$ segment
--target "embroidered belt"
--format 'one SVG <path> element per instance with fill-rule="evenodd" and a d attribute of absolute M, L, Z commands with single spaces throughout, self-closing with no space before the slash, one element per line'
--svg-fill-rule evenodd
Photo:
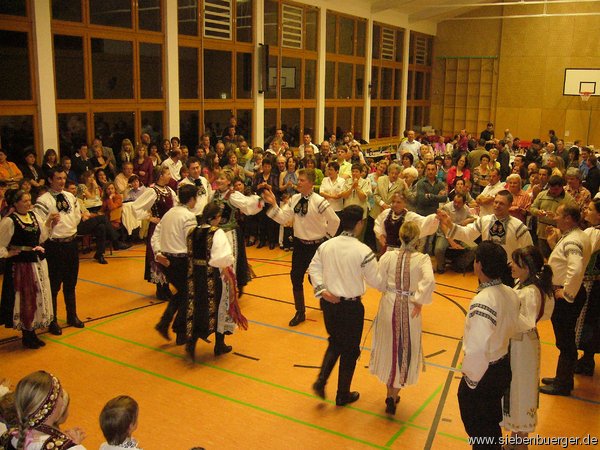
<path fill-rule="evenodd" d="M 339 297 L 341 301 L 359 301 L 361 300 L 361 296 L 356 296 L 358 297 L 351 297 L 353 298 L 345 297 Z"/>
<path fill-rule="evenodd" d="M 308 245 L 313 245 L 320 244 L 326 241 L 327 239 L 325 237 L 315 240 L 306 240 L 298 238 L 295 238 L 303 244 Z"/>
<path fill-rule="evenodd" d="M 192 259 L 192 264 L 196 266 L 207 266 L 207 261 L 204 259 Z"/>
<path fill-rule="evenodd" d="M 503 356 L 493 361 L 490 361 L 489 364 L 491 366 L 499 363 L 505 359 L 508 358 L 509 354 L 508 353 Z"/>
<path fill-rule="evenodd" d="M 163 255 L 167 257 L 178 258 L 184 258 L 188 257 L 188 254 L 186 253 L 175 253 L 163 252 L 159 252 Z"/>
<path fill-rule="evenodd" d="M 74 241 L 76 238 L 76 234 L 72 235 L 73 236 L 62 238 L 50 238 L 49 240 L 53 242 L 60 243 L 66 243 Z"/>

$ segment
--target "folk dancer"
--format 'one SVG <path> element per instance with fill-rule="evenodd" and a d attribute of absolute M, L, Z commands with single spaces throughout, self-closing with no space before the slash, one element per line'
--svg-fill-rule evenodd
<path fill-rule="evenodd" d="M 319 298 L 324 317 L 325 326 L 329 335 L 329 342 L 317 380 L 313 385 L 313 389 L 318 397 L 325 398 L 325 386 L 338 359 L 340 360 L 336 401 L 338 407 L 357 401 L 360 393 L 350 390 L 357 359 L 360 354 L 360 339 L 363 331 L 364 309 L 361 299 L 366 290 L 365 281 L 374 287 L 381 286 L 381 281 L 375 256 L 369 247 L 358 240 L 365 222 L 363 209 L 357 205 L 352 205 L 343 209 L 341 222 L 342 234 L 320 245 L 311 261 L 308 271 L 313 282 L 315 296 Z"/>
<path fill-rule="evenodd" d="M 296 312 L 293 318 L 289 321 L 289 326 L 293 327 L 305 321 L 305 303 L 303 286 L 304 276 L 318 247 L 330 237 L 335 236 L 340 222 L 339 218 L 330 206 L 328 201 L 318 194 L 314 193 L 313 188 L 315 177 L 315 170 L 301 169 L 298 173 L 298 183 L 297 188 L 299 193 L 292 196 L 291 200 L 281 208 L 277 205 L 275 196 L 272 191 L 263 191 L 263 200 L 272 205 L 267 215 L 283 226 L 293 220 L 294 240 L 291 271 L 290 276 L 292 282 L 294 301 Z"/>
<path fill-rule="evenodd" d="M 54 225 L 44 245 L 50 280 L 54 318 L 49 327 L 50 334 L 61 335 L 62 331 L 57 321 L 57 297 L 62 285 L 67 315 L 67 323 L 77 328 L 84 328 L 84 323 L 77 317 L 76 302 L 76 289 L 79 267 L 79 256 L 76 238 L 77 232 L 77 227 L 81 220 L 82 216 L 77 200 L 71 193 L 64 190 L 66 181 L 66 174 L 62 166 L 58 165 L 48 170 L 49 191 L 38 198 L 34 209 L 43 222 L 49 221 Z"/>

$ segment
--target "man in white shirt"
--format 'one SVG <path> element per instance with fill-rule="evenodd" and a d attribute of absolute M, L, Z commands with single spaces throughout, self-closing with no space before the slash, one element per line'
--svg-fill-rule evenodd
<path fill-rule="evenodd" d="M 181 157 L 181 149 L 174 149 L 169 152 L 169 157 L 162 163 L 162 167 L 168 167 L 171 174 L 172 179 L 176 181 L 176 182 L 180 181 L 181 177 L 180 171 L 182 166 Z"/>
<path fill-rule="evenodd" d="M 177 316 L 173 328 L 177 335 L 177 345 L 183 345 L 186 339 L 185 328 L 185 314 L 188 291 L 187 286 L 188 257 L 187 240 L 188 233 L 198 224 L 194 210 L 198 188 L 193 185 L 184 185 L 179 189 L 178 194 L 180 204 L 170 209 L 159 222 L 152 236 L 151 245 L 157 262 L 164 266 L 164 271 L 169 283 L 173 284 L 178 292 L 170 298 L 168 305 L 155 329 L 166 339 L 170 340 L 168 328 L 176 312 Z"/>
<path fill-rule="evenodd" d="M 361 234 L 364 223 L 364 213 L 360 206 L 353 205 L 343 209 L 341 224 L 342 234 L 320 245 L 311 262 L 308 270 L 314 287 L 315 296 L 319 298 L 326 328 L 329 335 L 329 342 L 317 380 L 313 385 L 313 389 L 318 397 L 325 398 L 325 385 L 338 359 L 340 360 L 336 401 L 337 407 L 358 401 L 359 393 L 350 389 L 357 360 L 360 354 L 360 340 L 362 335 L 364 320 L 364 306 L 360 300 L 366 290 L 365 281 L 372 286 L 377 287 L 381 285 L 381 277 L 379 273 L 376 258 L 370 248 L 356 239 Z"/>
<path fill-rule="evenodd" d="M 303 159 L 305 155 L 305 149 L 308 147 L 312 148 L 313 152 L 313 156 L 319 153 L 319 150 L 317 146 L 311 142 L 311 136 L 308 132 L 303 135 L 303 144 L 298 147 L 298 155 L 299 159 Z"/>
<path fill-rule="evenodd" d="M 84 328 L 84 323 L 77 317 L 76 304 L 76 286 L 78 277 L 79 265 L 78 247 L 76 238 L 78 225 L 83 217 L 76 198 L 71 193 L 64 190 L 66 182 L 66 174 L 62 166 L 58 165 L 50 169 L 47 174 L 50 190 L 38 198 L 34 207 L 44 223 L 48 220 L 52 223 L 48 239 L 44 245 L 50 282 L 54 314 L 54 318 L 49 327 L 49 333 L 56 335 L 61 335 L 62 331 L 57 321 L 57 297 L 62 285 L 67 315 L 67 323 L 77 328 Z"/>
<path fill-rule="evenodd" d="M 581 217 L 579 206 L 568 204 L 562 204 L 558 208 L 554 217 L 560 234 L 555 228 L 550 228 L 548 236 L 548 244 L 553 248 L 548 261 L 553 273 L 552 282 L 554 286 L 555 306 L 551 319 L 556 340 L 556 345 L 560 352 L 555 377 L 541 379 L 544 386 L 540 386 L 540 392 L 551 395 L 569 396 L 574 386 L 574 371 L 578 356 L 576 340 L 576 324 L 586 299 L 586 290 L 582 283 L 584 274 L 591 255 L 591 245 L 588 235 L 579 228 Z"/>
<path fill-rule="evenodd" d="M 126 198 L 130 189 L 129 183 L 129 179 L 133 174 L 133 163 L 129 162 L 124 162 L 122 165 L 122 171 L 115 178 L 115 186 L 118 193 L 123 196 L 123 200 Z"/>
<path fill-rule="evenodd" d="M 398 148 L 397 153 L 397 160 L 401 162 L 401 158 L 404 153 L 409 152 L 413 155 L 413 165 L 416 165 L 420 158 L 420 153 L 421 143 L 415 140 L 415 133 L 413 130 L 409 130 L 407 136 L 407 140 L 403 141 Z"/>
<path fill-rule="evenodd" d="M 440 210 L 437 214 L 446 237 L 457 240 L 474 242 L 480 235 L 483 241 L 492 241 L 502 246 L 509 258 L 516 249 L 525 247 L 533 244 L 532 238 L 526 225 L 518 219 L 511 216 L 509 210 L 513 200 L 510 192 L 506 190 L 502 190 L 495 197 L 493 204 L 493 214 L 478 217 L 474 222 L 464 226 L 454 224 L 449 215 L 444 211 Z"/>
<path fill-rule="evenodd" d="M 193 185 L 197 187 L 197 193 L 196 202 L 193 211 L 197 218 L 201 216 L 204 208 L 211 200 L 213 196 L 213 190 L 205 177 L 201 176 L 201 165 L 199 160 L 192 156 L 188 161 L 189 176 L 186 178 L 181 180 L 179 186 L 188 185 Z"/>
<path fill-rule="evenodd" d="M 471 437 L 496 439 L 495 443 L 473 445 L 474 449 L 500 449 L 502 433 L 500 426 L 503 417 L 502 398 L 511 381 L 511 373 L 509 353 L 510 338 L 517 332 L 520 302 L 515 291 L 502 283 L 501 279 L 511 275 L 508 265 L 498 263 L 507 259 L 506 252 L 496 243 L 484 241 L 477 247 L 474 265 L 474 270 L 480 282 L 477 295 L 472 299 L 467 316 L 463 338 L 464 357 L 462 365 L 463 376 L 458 389 L 458 398 L 461 417 L 467 434 Z"/>
<path fill-rule="evenodd" d="M 272 205 L 266 214 L 271 218 L 283 226 L 293 220 L 294 240 L 291 271 L 290 276 L 292 283 L 296 313 L 289 323 L 292 328 L 305 321 L 305 306 L 303 286 L 304 276 L 319 245 L 337 233 L 340 220 L 327 200 L 313 191 L 315 179 L 315 171 L 311 169 L 300 169 L 298 173 L 298 179 L 297 188 L 299 193 L 293 195 L 289 202 L 280 209 L 278 205 L 273 191 L 263 190 L 263 200 Z"/>
<path fill-rule="evenodd" d="M 480 209 L 480 217 L 482 217 L 493 213 L 493 204 L 497 193 L 505 189 L 504 184 L 500 180 L 500 171 L 494 168 L 490 170 L 490 182 L 484 189 L 479 196 L 475 199 Z"/>

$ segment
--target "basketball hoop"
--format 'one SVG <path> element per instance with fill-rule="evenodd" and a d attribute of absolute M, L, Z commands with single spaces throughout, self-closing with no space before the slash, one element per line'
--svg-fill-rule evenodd
<path fill-rule="evenodd" d="M 589 100 L 592 93 L 590 92 L 581 92 L 579 93 L 582 101 L 587 102 Z"/>

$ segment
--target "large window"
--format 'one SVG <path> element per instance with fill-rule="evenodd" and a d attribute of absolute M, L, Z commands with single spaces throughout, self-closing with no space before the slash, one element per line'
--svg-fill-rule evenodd
<path fill-rule="evenodd" d="M 340 139 L 342 134 L 349 131 L 353 132 L 356 139 L 362 139 L 363 108 L 365 91 L 365 56 L 366 20 L 327 11 L 327 20 L 325 91 L 326 104 L 325 119 L 325 137 L 335 133 Z"/>
<path fill-rule="evenodd" d="M 9 159 L 20 164 L 25 150 L 30 149 L 35 149 L 37 122 L 37 100 L 35 90 L 33 86 L 33 42 L 32 23 L 29 14 L 31 6 L 27 0 L 0 1 L 0 145 L 8 154 Z"/>
<path fill-rule="evenodd" d="M 199 144 L 199 136 L 205 132 L 210 134 L 214 145 L 222 136 L 224 129 L 232 115 L 238 119 L 238 132 L 252 143 L 251 129 L 253 62 L 254 49 L 252 28 L 253 0 L 178 0 L 179 44 L 180 129 L 182 142 L 192 149 Z"/>
<path fill-rule="evenodd" d="M 375 23 L 374 28 L 372 46 L 373 51 L 371 87 L 370 139 L 387 138 L 399 135 L 400 108 L 396 106 L 402 97 L 402 53 L 404 34 L 404 30 L 381 24 Z"/>
<path fill-rule="evenodd" d="M 82 2 L 77 0 L 52 0 L 52 26 L 56 83 L 56 102 L 61 152 L 69 155 L 83 141 L 89 141 L 95 137 L 101 138 L 104 145 L 119 151 L 123 139 L 127 138 L 136 143 L 142 131 L 148 131 L 155 140 L 162 138 L 166 105 L 164 91 L 164 54 L 163 13 L 161 0 L 90 0 L 83 9 Z"/>
<path fill-rule="evenodd" d="M 289 145 L 295 147 L 299 145 L 302 133 L 308 133 L 314 136 L 317 81 L 317 26 L 318 12 L 316 8 L 310 6 L 272 0 L 265 0 L 265 40 L 270 46 L 268 78 L 269 82 L 269 91 L 265 93 L 265 139 L 273 136 L 276 129 L 281 128 Z"/>
<path fill-rule="evenodd" d="M 431 125 L 430 119 L 431 99 L 431 81 L 432 67 L 433 45 L 433 37 L 411 31 L 410 40 L 409 69 L 408 90 L 408 98 L 406 124 L 406 129 L 414 129 L 418 131 L 424 126 Z"/>

